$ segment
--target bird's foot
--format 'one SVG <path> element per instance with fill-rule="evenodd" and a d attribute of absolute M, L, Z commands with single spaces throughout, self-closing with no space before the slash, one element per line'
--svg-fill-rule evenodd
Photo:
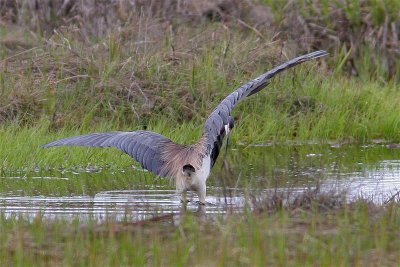
<path fill-rule="evenodd" d="M 184 204 L 186 204 L 192 201 L 189 200 L 187 199 L 180 199 L 180 202 Z"/>
<path fill-rule="evenodd" d="M 205 206 L 206 204 L 206 202 L 196 201 L 195 203 L 199 205 L 201 205 Z"/>

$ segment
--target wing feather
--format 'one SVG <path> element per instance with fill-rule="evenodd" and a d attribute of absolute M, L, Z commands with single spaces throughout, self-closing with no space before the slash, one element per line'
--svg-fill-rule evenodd
<path fill-rule="evenodd" d="M 132 152 L 134 148 L 137 143 L 136 139 L 135 141 L 134 139 L 133 141 L 129 143 L 127 147 L 125 149 L 127 150 L 123 151 L 128 154 L 131 153 L 132 153 Z"/>
<path fill-rule="evenodd" d="M 148 150 L 147 154 L 144 159 L 144 163 L 145 163 L 147 169 L 153 172 L 154 170 L 153 166 L 153 162 L 155 162 L 154 158 L 155 158 L 156 155 L 155 154 L 153 150 Z"/>
<path fill-rule="evenodd" d="M 264 88 L 270 83 L 270 79 L 279 73 L 287 69 L 295 66 L 303 62 L 328 55 L 327 51 L 320 50 L 304 55 L 295 58 L 284 63 L 261 75 L 255 79 L 243 85 L 226 97 L 214 110 L 210 115 L 205 123 L 204 130 L 207 140 L 207 153 L 211 154 L 213 164 L 218 156 L 225 135 L 224 126 L 214 122 L 222 120 L 223 124 L 227 124 L 229 118 L 232 110 L 238 103 L 247 97 L 258 92 Z"/>
<path fill-rule="evenodd" d="M 162 152 L 165 145 L 173 142 L 165 136 L 149 131 L 135 131 L 129 132 L 116 131 L 112 132 L 104 132 L 75 136 L 63 139 L 57 140 L 41 146 L 45 148 L 59 146 L 78 146 L 101 147 L 115 147 L 128 154 L 142 165 L 142 167 L 158 175 L 163 176 L 162 170 L 166 163 L 161 157 Z"/>
<path fill-rule="evenodd" d="M 149 154 L 150 150 L 148 147 L 145 147 L 142 152 L 141 155 L 141 161 L 143 168 L 150 170 L 149 165 L 147 163 L 147 158 L 150 153 Z"/>

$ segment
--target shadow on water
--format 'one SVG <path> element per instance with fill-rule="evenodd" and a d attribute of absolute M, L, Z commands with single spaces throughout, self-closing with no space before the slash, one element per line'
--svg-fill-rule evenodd
<path fill-rule="evenodd" d="M 209 216 L 237 212 L 246 207 L 252 208 L 251 198 L 265 199 L 277 192 L 289 193 L 293 196 L 309 191 L 345 193 L 348 202 L 361 197 L 383 205 L 386 201 L 399 201 L 400 179 L 400 150 L 390 149 L 383 145 L 337 147 L 328 145 L 308 145 L 287 145 L 240 147 L 230 150 L 226 158 L 222 156 L 208 181 L 207 208 L 199 207 L 195 202 L 196 196 L 189 193 L 188 211 L 205 213 Z M 143 172 L 133 169 L 114 171 L 98 168 L 87 169 L 35 171 L 34 173 L 25 173 L 21 171 L 11 171 L 0 178 L 0 211 L 6 216 L 25 216 L 30 219 L 38 215 L 48 218 L 89 218 L 101 221 L 111 217 L 118 220 L 129 220 L 138 221 L 168 214 L 179 215 L 182 207 L 179 196 L 176 195 L 171 184 L 147 174 L 141 179 Z"/>

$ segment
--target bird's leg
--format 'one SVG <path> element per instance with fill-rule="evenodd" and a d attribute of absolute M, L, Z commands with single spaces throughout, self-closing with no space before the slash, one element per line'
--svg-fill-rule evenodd
<path fill-rule="evenodd" d="M 187 192 L 185 189 L 181 194 L 181 202 L 184 203 L 188 203 L 189 201 L 187 198 Z"/>
<path fill-rule="evenodd" d="M 206 204 L 205 200 L 206 194 L 206 186 L 205 182 L 201 183 L 200 183 L 196 191 L 197 191 L 198 196 L 199 200 L 197 203 L 200 205 L 204 205 Z"/>
<path fill-rule="evenodd" d="M 182 208 L 185 212 L 187 209 L 187 202 L 188 204 L 187 195 L 187 191 L 185 191 L 187 190 L 183 191 L 181 195 Z"/>
<path fill-rule="evenodd" d="M 206 205 L 198 205 L 197 211 L 195 213 L 201 221 L 203 221 L 207 218 L 206 215 Z"/>

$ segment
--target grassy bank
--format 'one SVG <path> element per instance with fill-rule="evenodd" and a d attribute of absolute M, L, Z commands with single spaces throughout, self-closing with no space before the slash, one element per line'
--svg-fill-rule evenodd
<path fill-rule="evenodd" d="M 297 141 L 312 140 L 324 143 L 329 141 L 367 143 L 375 139 L 382 139 L 388 142 L 399 142 L 400 138 L 400 96 L 395 85 L 381 85 L 377 82 L 365 84 L 333 76 L 324 78 L 318 74 L 313 76 L 305 72 L 308 67 L 310 72 L 317 71 L 312 65 L 289 73 L 280 77 L 268 88 L 258 96 L 247 99 L 233 111 L 236 122 L 231 141 L 235 145 L 246 145 L 293 140 Z M 7 123 L 0 127 L 0 152 L 2 156 L 1 166 L 5 168 L 28 166 L 44 167 L 62 165 L 77 165 L 86 163 L 89 154 L 93 163 L 116 162 L 112 159 L 118 151 L 102 149 L 68 148 L 42 149 L 40 145 L 63 137 L 97 131 L 124 130 L 135 130 L 144 129 L 151 130 L 164 134 L 176 142 L 187 143 L 195 142 L 202 132 L 204 120 L 208 113 L 205 109 L 211 109 L 225 94 L 218 91 L 214 101 L 198 100 L 198 105 L 207 106 L 189 121 L 181 121 L 175 112 L 152 113 L 145 124 L 135 121 L 118 126 L 110 117 L 100 115 L 92 120 L 82 118 L 89 123 L 72 125 L 54 131 L 51 120 L 46 117 L 30 125 L 21 126 L 16 123 Z M 85 111 L 74 109 L 69 112 L 75 116 Z M 126 165 L 127 161 L 123 156 L 118 164 Z M 136 116 L 128 115 L 125 119 L 129 121 Z M 227 93 L 232 89 L 227 86 L 223 90 Z M 181 100 L 174 100 L 178 106 Z M 168 95 L 166 99 L 174 96 Z M 202 105 L 199 101 L 205 101 Z"/>
<path fill-rule="evenodd" d="M 202 123 L 214 107 L 229 93 L 239 86 L 285 60 L 316 48 L 329 50 L 331 57 L 311 62 L 282 74 L 263 92 L 243 102 L 234 112 L 237 123 L 234 139 L 246 143 L 293 139 L 298 140 L 346 140 L 364 142 L 379 138 L 395 142 L 400 141 L 398 80 L 396 74 L 397 65 L 383 64 L 389 55 L 369 44 L 363 27 L 370 25 L 374 34 L 383 25 L 391 25 L 395 13 L 384 8 L 391 2 L 384 0 L 375 14 L 370 2 L 344 1 L 349 4 L 343 6 L 327 1 L 316 1 L 315 9 L 295 2 L 290 5 L 283 1 L 274 4 L 266 1 L 260 4 L 272 12 L 274 19 L 260 24 L 250 18 L 252 4 L 235 17 L 233 11 L 218 19 L 207 19 L 202 12 L 186 21 L 179 11 L 174 19 L 165 17 L 165 13 L 156 13 L 163 8 L 156 5 L 154 10 L 143 8 L 143 13 L 133 13 L 126 17 L 113 5 L 107 28 L 94 30 L 95 16 L 86 14 L 82 5 L 77 12 L 87 20 L 87 24 L 80 24 L 73 19 L 71 24 L 65 24 L 60 18 L 44 16 L 54 11 L 38 12 L 36 25 L 30 20 L 20 18 L 28 6 L 17 6 L 15 23 L 3 25 L 0 32 L 3 41 L 0 45 L 1 64 L 0 69 L 0 120 L 5 140 L 18 127 L 25 127 L 22 133 L 39 132 L 49 138 L 31 141 L 36 144 L 71 134 L 114 129 L 147 129 L 159 131 L 178 141 L 191 142 L 200 134 Z M 300 16 L 310 24 L 326 25 L 328 36 L 311 36 L 317 43 L 298 42 L 289 33 L 295 30 L 290 19 L 296 9 L 301 8 Z M 346 35 L 352 37 L 358 31 L 365 33 L 356 47 L 348 45 L 349 40 L 339 35 L 340 44 L 332 47 L 329 37 L 341 26 L 330 21 L 330 14 L 339 10 L 353 30 Z M 374 23 L 368 24 L 363 18 L 371 12 Z M 180 129 L 190 129 L 189 133 L 179 134 Z M 281 36 L 273 32 L 280 30 L 287 35 Z M 357 66 L 356 76 L 348 75 Z M 396 62 L 397 52 L 389 58 Z M 44 10 L 57 7 L 57 3 L 54 7 L 40 6 Z M 25 139 L 16 131 L 16 138 Z M 320 22 L 313 21 L 314 16 L 320 18 Z M 382 20 L 386 13 L 388 21 Z"/>
<path fill-rule="evenodd" d="M 21 218 L 0 218 L 1 227 L 0 244 L 0 265 L 26 266 L 31 265 L 40 266 L 57 265 L 74 266 L 78 265 L 93 266 L 111 266 L 118 265 L 141 266 L 185 266 L 189 265 L 204 266 L 263 266 L 267 265 L 280 266 L 396 266 L 399 260 L 398 226 L 400 221 L 398 204 L 378 208 L 362 201 L 351 205 L 331 210 L 322 210 L 317 203 L 309 209 L 299 207 L 293 210 L 282 209 L 274 212 L 252 212 L 220 218 L 214 221 L 199 223 L 199 218 L 189 214 L 181 218 L 179 224 L 175 226 L 169 215 L 146 223 L 116 222 L 111 219 L 103 224 L 76 220 L 71 223 L 60 220 L 51 221 L 43 220 L 39 214 L 34 221 L 28 222 Z"/>

